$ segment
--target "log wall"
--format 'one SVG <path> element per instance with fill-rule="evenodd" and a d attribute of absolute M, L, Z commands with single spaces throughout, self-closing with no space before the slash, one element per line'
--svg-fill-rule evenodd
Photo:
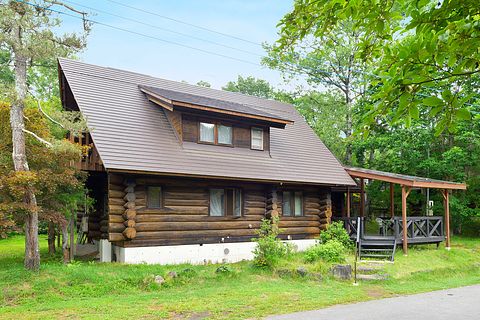
<path fill-rule="evenodd" d="M 149 246 L 249 241 L 256 236 L 255 230 L 259 228 L 262 219 L 274 215 L 280 215 L 279 227 L 282 231 L 281 237 L 287 239 L 302 239 L 318 237 L 320 230 L 326 227 L 332 213 L 328 209 L 327 193 L 318 188 L 306 188 L 304 195 L 304 217 L 281 217 L 281 188 L 276 191 L 276 200 L 272 201 L 272 186 L 265 184 L 208 180 L 193 180 L 179 178 L 115 175 L 109 176 L 109 240 L 120 246 Z M 241 188 L 243 196 L 243 213 L 241 217 L 209 217 L 209 187 Z M 147 186 L 162 186 L 162 209 L 147 208 L 146 191 Z"/>

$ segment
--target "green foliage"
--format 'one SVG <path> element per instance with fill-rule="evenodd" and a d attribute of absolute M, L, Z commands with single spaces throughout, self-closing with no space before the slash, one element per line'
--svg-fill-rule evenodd
<path fill-rule="evenodd" d="M 359 0 L 344 2 L 333 0 L 297 0 L 292 11 L 280 21 L 280 37 L 276 45 L 276 53 L 289 54 L 305 42 L 321 42 L 326 38 L 333 37 L 342 26 L 348 25 L 351 33 L 357 35 L 356 50 L 351 50 L 351 60 L 364 59 L 376 66 L 368 83 L 370 87 L 368 91 L 370 110 L 364 114 L 364 124 L 372 125 L 383 115 L 392 114 L 391 123 L 400 122 L 407 126 L 420 117 L 436 117 L 435 131 L 437 135 L 445 131 L 454 132 L 458 123 L 471 120 L 473 114 L 469 102 L 475 102 L 476 98 L 464 90 L 472 76 L 480 72 L 478 62 L 480 58 L 478 33 L 480 29 L 480 18 L 477 1 L 418 1 L 412 0 L 373 2 L 369 0 Z"/>
<path fill-rule="evenodd" d="M 253 252 L 254 254 L 254 258 L 253 262 L 255 266 L 260 267 L 272 268 L 277 264 L 280 259 L 286 257 L 291 254 L 292 248 L 287 244 L 282 242 L 278 237 L 279 231 L 277 226 L 278 222 L 278 217 L 275 222 L 269 219 L 263 219 L 259 230 L 257 232 L 258 238 L 251 239 L 257 243 L 257 244 Z"/>
<path fill-rule="evenodd" d="M 166 266 L 141 264 L 131 265 L 116 263 L 78 262 L 64 266 L 59 257 L 48 257 L 46 236 L 40 236 L 40 248 L 43 259 L 42 267 L 38 273 L 27 272 L 23 266 L 24 241 L 20 235 L 4 240 L 0 240 L 0 319 L 24 319 L 26 314 L 33 319 L 45 318 L 49 319 L 81 314 L 85 318 L 98 318 L 102 310 L 109 310 L 101 315 L 102 319 L 170 318 L 177 316 L 209 315 L 211 319 L 227 319 L 264 318 L 269 315 L 321 308 L 340 303 L 349 303 L 373 299 L 366 292 L 384 292 L 384 297 L 478 284 L 480 273 L 478 266 L 480 245 L 479 239 L 452 237 L 452 250 L 437 249 L 433 246 L 419 250 L 411 248 L 406 258 L 399 250 L 393 264 L 385 264 L 386 272 L 391 276 L 389 280 L 375 283 L 365 282 L 359 287 L 329 278 L 321 281 L 314 277 L 280 277 L 269 270 L 254 268 L 247 261 L 228 265 L 238 271 L 238 276 L 219 276 L 215 271 L 219 264 Z M 187 281 L 180 281 L 180 276 L 171 280 L 166 276 L 171 270 L 181 270 L 186 268 L 195 269 L 195 276 Z M 328 263 L 320 262 L 304 264 L 311 273 L 328 272 Z M 153 283 L 153 275 L 163 275 L 169 283 L 165 286 Z M 299 260 L 288 269 L 293 271 L 304 263 L 302 253 L 294 255 Z M 295 298 L 286 304 L 286 296 Z M 326 270 L 316 270 L 317 266 L 324 266 Z M 347 259 L 354 259 L 352 254 Z"/>
<path fill-rule="evenodd" d="M 309 248 L 305 252 L 305 260 L 311 263 L 316 261 L 321 260 L 328 262 L 344 262 L 346 257 L 346 253 L 347 251 L 343 243 L 336 239 L 331 239 L 324 243 L 319 243 Z"/>
<path fill-rule="evenodd" d="M 319 238 L 321 244 L 326 244 L 331 241 L 337 241 L 341 243 L 346 249 L 350 249 L 353 247 L 353 243 L 344 227 L 342 222 L 338 221 L 339 222 L 333 222 L 329 225 L 327 229 L 321 232 Z"/>

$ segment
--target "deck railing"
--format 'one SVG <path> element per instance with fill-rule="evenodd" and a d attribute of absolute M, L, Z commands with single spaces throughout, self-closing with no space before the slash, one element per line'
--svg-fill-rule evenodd
<path fill-rule="evenodd" d="M 412 216 L 407 218 L 406 224 L 407 232 L 407 241 L 412 244 L 419 243 L 438 243 L 445 240 L 443 224 L 443 217 L 439 216 Z M 401 217 L 388 218 L 386 217 L 380 217 L 382 218 L 377 218 L 379 223 L 379 230 L 378 235 L 372 235 L 366 234 L 363 227 L 361 231 L 359 235 L 363 238 L 367 238 L 372 236 L 377 237 L 388 237 L 397 239 L 397 243 L 401 243 L 403 238 L 403 226 Z M 345 229 L 347 230 L 352 239 L 356 237 L 357 231 L 357 217 L 336 217 L 332 220 L 343 221 Z M 365 222 L 367 218 L 362 218 L 362 221 Z M 363 226 L 366 224 L 362 223 Z"/>

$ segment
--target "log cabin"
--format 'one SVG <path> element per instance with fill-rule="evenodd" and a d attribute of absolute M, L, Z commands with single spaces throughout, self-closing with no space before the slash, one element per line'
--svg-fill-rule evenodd
<path fill-rule="evenodd" d="M 282 239 L 292 242 L 300 250 L 312 245 L 319 234 L 330 222 L 332 215 L 332 189 L 357 185 L 292 105 L 242 94 L 211 89 L 152 77 L 127 71 L 93 65 L 66 59 L 58 59 L 61 99 L 64 110 L 80 111 L 87 121 L 89 131 L 74 141 L 90 147 L 81 163 L 76 164 L 89 173 L 86 184 L 91 197 L 95 200 L 94 210 L 89 214 L 88 237 L 100 244 L 101 260 L 131 263 L 180 263 L 231 262 L 252 258 L 252 250 L 256 244 L 252 241 L 263 219 L 278 216 Z"/>

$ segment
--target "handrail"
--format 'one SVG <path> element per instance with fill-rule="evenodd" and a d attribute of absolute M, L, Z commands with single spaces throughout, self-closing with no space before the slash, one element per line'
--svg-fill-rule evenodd
<path fill-rule="evenodd" d="M 434 240 L 444 237 L 443 218 L 442 216 L 411 216 L 407 218 L 407 240 L 415 240 L 419 241 L 431 239 Z M 365 218 L 357 219 L 360 217 L 335 217 L 334 220 L 343 221 L 345 227 L 349 232 L 350 238 L 355 239 L 359 236 L 361 237 L 365 235 Z M 402 239 L 403 228 L 402 219 L 401 217 L 380 217 L 384 222 L 385 224 L 381 226 L 381 230 L 380 235 L 387 236 L 389 233 L 398 240 Z"/>

